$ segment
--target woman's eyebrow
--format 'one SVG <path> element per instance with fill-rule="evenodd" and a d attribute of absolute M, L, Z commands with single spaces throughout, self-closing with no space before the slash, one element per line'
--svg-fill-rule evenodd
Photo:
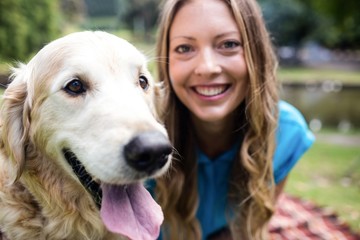
<path fill-rule="evenodd" d="M 178 35 L 180 36 L 175 36 L 171 38 L 169 38 L 170 41 L 173 40 L 184 38 L 188 40 L 194 40 L 196 39 L 190 36 L 182 35 Z"/>
<path fill-rule="evenodd" d="M 219 38 L 224 37 L 231 35 L 236 35 L 237 37 L 241 37 L 240 33 L 237 31 L 231 31 L 227 32 L 221 33 L 215 36 L 215 38 Z"/>

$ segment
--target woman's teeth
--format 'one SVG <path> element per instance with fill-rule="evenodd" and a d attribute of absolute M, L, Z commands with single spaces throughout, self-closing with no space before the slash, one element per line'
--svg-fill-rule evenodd
<path fill-rule="evenodd" d="M 215 86 L 217 87 L 211 86 L 201 86 L 195 87 L 195 91 L 199 94 L 204 96 L 209 97 L 215 96 L 221 94 L 226 91 L 227 87 L 226 85 L 221 85 L 223 86 Z"/>

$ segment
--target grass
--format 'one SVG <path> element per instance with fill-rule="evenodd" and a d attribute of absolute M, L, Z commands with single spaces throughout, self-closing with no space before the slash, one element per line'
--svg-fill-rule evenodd
<path fill-rule="evenodd" d="M 347 222 L 354 231 L 360 232 L 360 148 L 357 146 L 346 146 L 333 144 L 325 142 L 317 141 L 296 166 L 289 176 L 288 182 L 285 189 L 286 192 L 304 199 L 312 201 L 321 206 L 329 208 L 337 213 L 342 221 Z M 351 136 L 355 135 L 352 132 Z"/>
<path fill-rule="evenodd" d="M 344 84 L 360 84 L 360 71 L 352 71 L 348 70 L 336 69 L 324 69 L 306 68 L 300 67 L 298 68 L 280 68 L 278 74 L 279 79 L 283 82 L 309 82 L 329 80 L 335 81 L 339 81 Z"/>

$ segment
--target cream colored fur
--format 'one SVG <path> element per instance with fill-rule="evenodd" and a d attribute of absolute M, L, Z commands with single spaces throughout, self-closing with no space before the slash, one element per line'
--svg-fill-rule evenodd
<path fill-rule="evenodd" d="M 22 64 L 14 71 L 12 83 L 8 87 L 3 97 L 0 119 L 0 230 L 9 240 L 74 239 L 120 239 L 106 230 L 99 215 L 99 211 L 90 195 L 81 184 L 64 158 L 61 149 L 70 148 L 74 150 L 90 174 L 103 182 L 123 184 L 143 180 L 149 176 L 143 175 L 130 168 L 121 157 L 122 146 L 133 136 L 141 131 L 156 130 L 167 134 L 164 128 L 156 118 L 155 100 L 157 92 L 155 85 L 147 69 L 145 57 L 125 40 L 103 32 L 82 32 L 69 35 L 48 44 L 26 65 Z M 78 78 L 86 84 L 87 92 L 80 96 L 72 96 L 63 89 L 73 78 Z M 138 81 L 140 75 L 145 75 L 149 81 L 149 87 L 146 91 L 139 86 Z M 152 177 L 161 175 L 169 165 L 168 163 Z"/>

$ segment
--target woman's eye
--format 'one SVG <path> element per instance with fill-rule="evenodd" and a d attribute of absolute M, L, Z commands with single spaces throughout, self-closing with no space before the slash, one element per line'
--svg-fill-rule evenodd
<path fill-rule="evenodd" d="M 75 78 L 68 82 L 64 88 L 64 90 L 68 93 L 72 95 L 78 95 L 84 93 L 86 90 L 84 86 L 84 85 L 80 79 L 76 78 Z"/>
<path fill-rule="evenodd" d="M 142 89 L 146 91 L 149 87 L 148 79 L 143 75 L 140 75 L 139 80 L 139 84 Z"/>
<path fill-rule="evenodd" d="M 179 46 L 174 50 L 178 53 L 186 53 L 191 51 L 191 47 L 187 45 L 181 45 Z"/>
<path fill-rule="evenodd" d="M 236 41 L 227 41 L 222 44 L 222 48 L 228 49 L 232 49 L 237 47 L 240 46 L 240 43 Z"/>

